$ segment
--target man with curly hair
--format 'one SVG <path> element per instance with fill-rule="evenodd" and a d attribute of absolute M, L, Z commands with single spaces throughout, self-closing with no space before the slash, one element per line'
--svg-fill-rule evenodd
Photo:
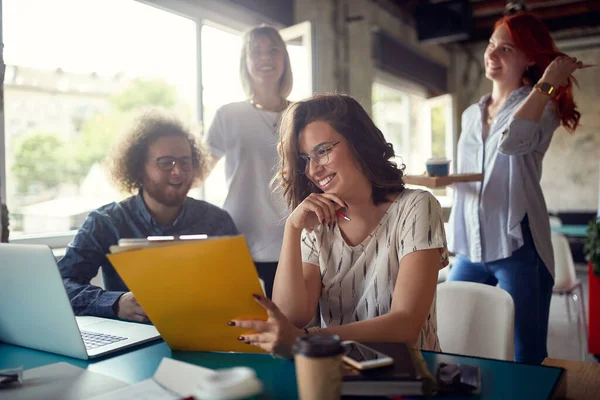
<path fill-rule="evenodd" d="M 120 202 L 108 204 L 91 213 L 67 249 L 65 256 L 58 263 L 75 314 L 148 322 L 148 317 L 106 257 L 110 246 L 118 243 L 120 238 L 145 238 L 149 236 L 166 236 L 190 234 L 206 234 L 210 236 L 233 235 L 238 232 L 231 218 L 227 212 L 206 202 L 187 197 L 190 188 L 204 178 L 207 161 L 206 153 L 194 136 L 174 118 L 155 111 L 144 115 L 124 139 L 113 155 L 111 172 L 114 181 L 125 190 L 136 194 Z M 91 285 L 91 279 L 97 275 L 99 267 L 102 267 L 105 289 Z M 165 264 L 165 275 L 171 266 Z"/>

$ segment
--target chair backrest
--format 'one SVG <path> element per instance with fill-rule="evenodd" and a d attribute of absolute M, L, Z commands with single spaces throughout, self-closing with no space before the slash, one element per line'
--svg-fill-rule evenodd
<path fill-rule="evenodd" d="M 562 221 L 559 217 L 550 215 L 549 218 L 550 226 L 562 226 Z"/>
<path fill-rule="evenodd" d="M 440 345 L 443 352 L 514 361 L 514 303 L 509 293 L 497 287 L 478 283 L 452 281 L 437 285 L 437 322 Z"/>
<path fill-rule="evenodd" d="M 4 242 L 7 243 L 9 239 L 9 225 L 8 210 L 6 206 L 6 205 L 0 203 L 0 242 Z"/>
<path fill-rule="evenodd" d="M 576 282 L 576 277 L 574 263 L 571 250 L 567 239 L 563 234 L 552 232 L 551 237 L 553 249 L 555 265 L 555 281 L 553 291 L 558 292 L 565 291 L 571 289 Z"/>

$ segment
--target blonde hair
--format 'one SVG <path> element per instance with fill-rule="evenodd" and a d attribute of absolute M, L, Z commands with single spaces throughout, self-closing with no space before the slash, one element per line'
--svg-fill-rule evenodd
<path fill-rule="evenodd" d="M 284 67 L 282 75 L 280 79 L 279 88 L 279 94 L 283 99 L 287 99 L 292 89 L 293 83 L 293 78 L 290 60 L 286 45 L 277 30 L 269 26 L 261 25 L 250 30 L 244 35 L 240 60 L 240 78 L 244 92 L 250 99 L 253 95 L 252 79 L 249 72 L 247 64 L 247 55 L 251 52 L 254 42 L 260 37 L 268 39 L 283 52 L 284 58 Z"/>

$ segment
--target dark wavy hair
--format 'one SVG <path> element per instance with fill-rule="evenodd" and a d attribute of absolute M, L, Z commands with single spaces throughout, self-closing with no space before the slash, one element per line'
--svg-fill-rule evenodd
<path fill-rule="evenodd" d="M 295 209 L 310 193 L 323 193 L 298 169 L 300 152 L 298 139 L 301 131 L 309 124 L 316 121 L 326 122 L 346 139 L 363 173 L 372 185 L 372 200 L 375 205 L 385 202 L 387 195 L 404 191 L 403 176 L 404 164 L 399 166 L 391 160 L 395 155 L 392 144 L 386 142 L 385 138 L 359 103 L 348 95 L 322 94 L 290 105 L 283 114 L 280 131 L 280 140 L 278 145 L 279 161 L 278 169 L 274 182 L 283 193 L 289 207 Z"/>
<path fill-rule="evenodd" d="M 137 119 L 132 128 L 115 148 L 111 161 L 111 175 L 114 182 L 123 189 L 132 193 L 142 187 L 149 147 L 158 139 L 162 137 L 182 137 L 190 143 L 194 174 L 194 185 L 203 180 L 206 172 L 208 152 L 191 132 L 176 118 L 163 110 L 152 110 L 146 112 Z"/>

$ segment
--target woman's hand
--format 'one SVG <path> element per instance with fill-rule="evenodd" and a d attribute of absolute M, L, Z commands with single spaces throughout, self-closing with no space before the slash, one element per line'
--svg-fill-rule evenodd
<path fill-rule="evenodd" d="M 245 334 L 238 339 L 250 345 L 254 345 L 283 358 L 292 358 L 292 347 L 295 342 L 296 338 L 305 334 L 303 330 L 295 327 L 288 320 L 273 302 L 267 298 L 253 293 L 254 299 L 263 307 L 267 310 L 268 316 L 267 321 L 247 320 L 237 320 L 231 321 L 230 325 L 240 328 L 248 329 L 260 332 L 255 334 Z"/>
<path fill-rule="evenodd" d="M 540 81 L 541 82 L 546 82 L 557 88 L 568 85 L 568 79 L 574 71 L 584 66 L 582 62 L 573 57 L 563 56 L 559 56 L 552 61 L 547 67 Z"/>
<path fill-rule="evenodd" d="M 337 221 L 336 210 L 347 207 L 346 203 L 336 195 L 325 193 L 311 193 L 304 201 L 297 206 L 287 219 L 287 223 L 297 229 L 306 229 L 311 232 L 318 224 L 331 225 Z"/>

